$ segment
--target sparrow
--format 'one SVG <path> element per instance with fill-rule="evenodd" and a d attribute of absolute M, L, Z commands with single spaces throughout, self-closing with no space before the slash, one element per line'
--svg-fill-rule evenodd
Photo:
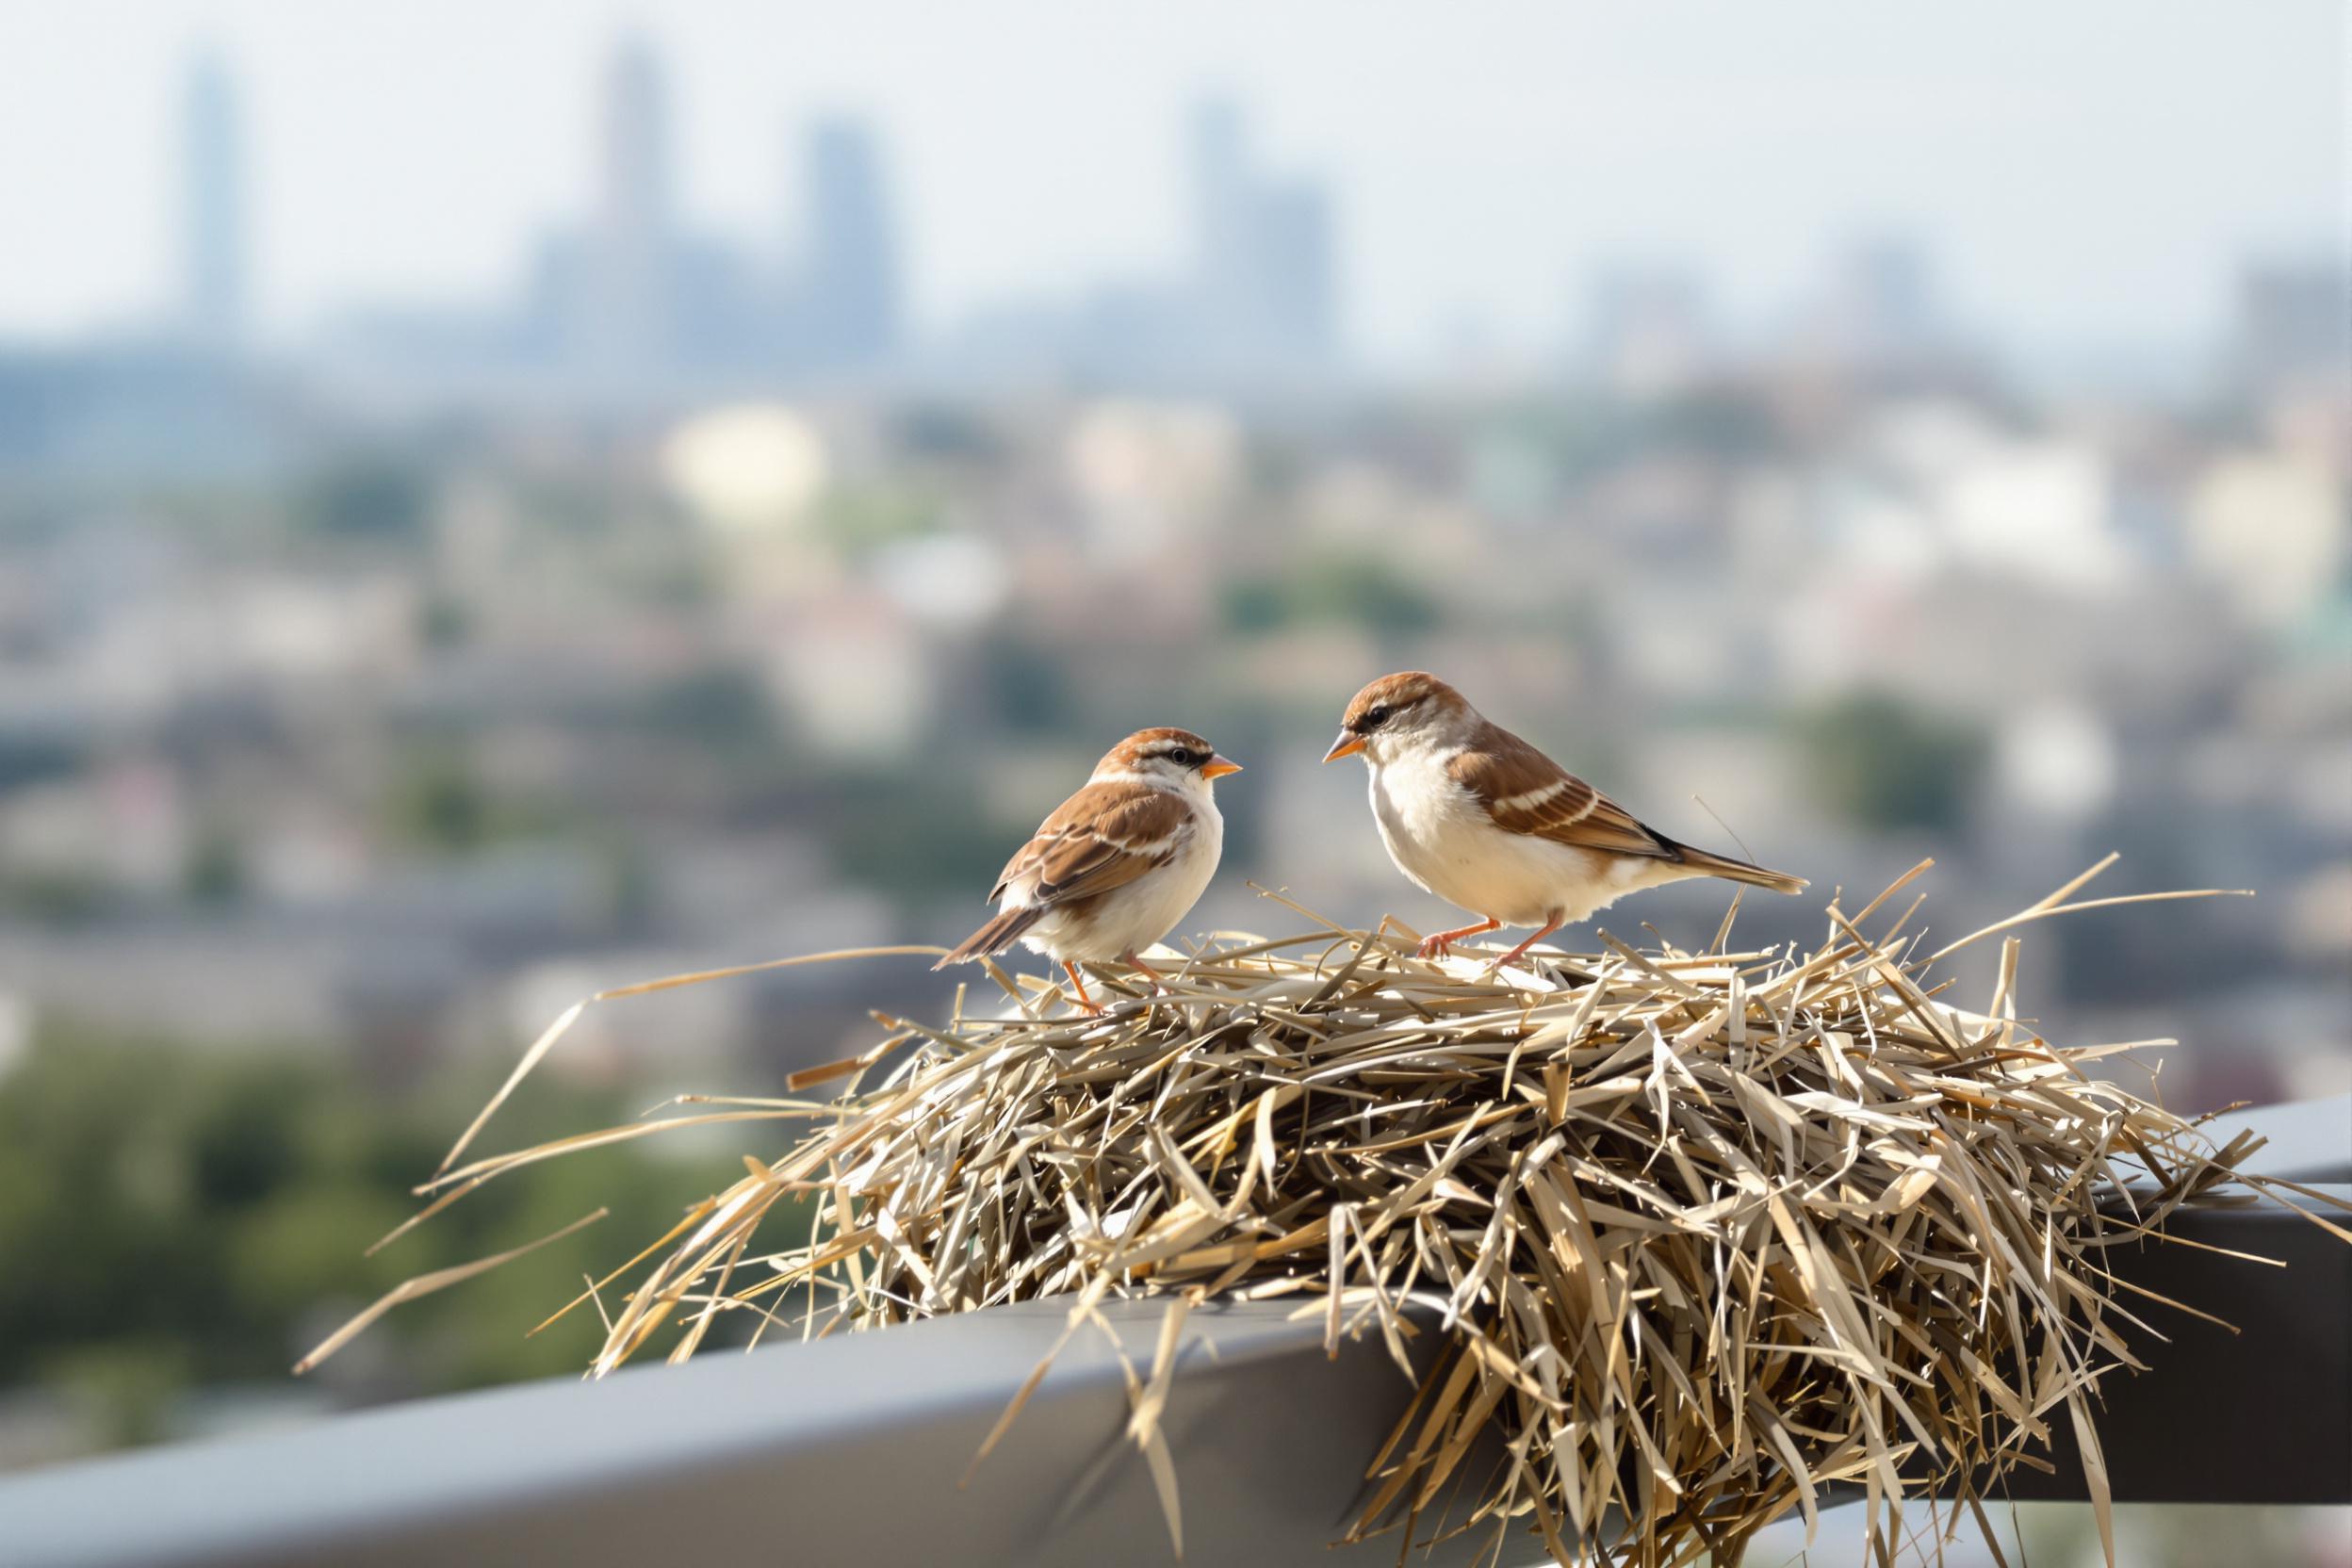
<path fill-rule="evenodd" d="M 1425 672 L 1401 672 L 1375 680 L 1354 695 L 1325 762 L 1361 754 L 1369 767 L 1369 798 L 1383 842 L 1396 867 L 1420 888 L 1481 917 L 1480 923 L 1429 936 L 1418 947 L 1424 958 L 1449 951 L 1452 942 L 1509 925 L 1540 927 L 1495 965 L 1508 965 L 1561 926 L 1582 921 L 1627 892 L 1693 876 L 1714 876 L 1792 894 L 1808 885 L 1803 879 L 1677 842 L 1649 827 L 1524 740 L 1485 718 L 1449 684 Z"/>
<path fill-rule="evenodd" d="M 1118 959 L 1161 985 L 1164 978 L 1136 954 L 1168 935 L 1196 903 L 1215 873 L 1221 855 L 1223 822 L 1213 796 L 1214 780 L 1242 771 L 1198 735 L 1176 727 L 1139 730 L 1116 745 L 1096 764 L 1086 784 L 1048 816 L 1032 839 L 1009 859 L 989 897 L 1000 912 L 933 966 L 935 970 L 1003 952 L 1018 940 L 1063 966 L 1086 1012 L 1100 1012 L 1086 994 L 1076 962 Z"/>

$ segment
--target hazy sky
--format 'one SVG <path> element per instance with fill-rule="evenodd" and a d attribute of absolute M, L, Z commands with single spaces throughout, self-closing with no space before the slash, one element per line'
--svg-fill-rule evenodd
<path fill-rule="evenodd" d="M 1255 106 L 1263 146 L 1279 164 L 1329 177 L 1338 196 L 1348 326 L 1357 343 L 1387 355 L 1423 349 L 1466 320 L 1530 345 L 1560 336 L 1593 267 L 1626 255 L 1674 258 L 1705 271 L 1728 312 L 1751 318 L 1788 304 L 1848 236 L 1894 228 L 1925 241 L 1958 308 L 2029 350 L 2194 339 L 2219 320 L 2230 274 L 2246 254 L 2343 246 L 2346 177 L 2345 6 L 2339 0 L 1870 3 L 1570 5 L 1363 0 L 675 0 L 631 7 L 548 0 L 0 0 L 0 333 L 60 336 L 151 310 L 169 288 L 179 80 L 196 43 L 217 42 L 240 78 L 253 154 L 260 292 L 270 327 L 291 333 L 341 302 L 482 297 L 513 285 L 533 227 L 579 207 L 589 187 L 594 92 L 601 58 L 623 28 L 642 25 L 669 62 L 687 210 L 699 222 L 780 245 L 789 138 L 808 113 L 848 107 L 881 122 L 899 186 L 918 313 L 936 323 L 990 298 L 1048 292 L 1178 253 L 1182 110 L 1204 84 L 1230 83 Z"/>

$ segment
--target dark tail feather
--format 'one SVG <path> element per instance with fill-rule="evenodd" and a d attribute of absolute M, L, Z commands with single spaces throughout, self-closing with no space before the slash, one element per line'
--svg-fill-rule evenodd
<path fill-rule="evenodd" d="M 1762 888 L 1783 894 L 1795 894 L 1809 886 L 1805 879 L 1770 870 L 1748 862 L 1716 855 L 1686 846 L 1677 846 L 1682 860 L 1694 869 L 1710 875 Z"/>
<path fill-rule="evenodd" d="M 1044 916 L 1044 910 L 1033 906 L 1004 910 L 991 919 L 934 965 L 935 970 L 1001 953 L 1018 939 Z"/>

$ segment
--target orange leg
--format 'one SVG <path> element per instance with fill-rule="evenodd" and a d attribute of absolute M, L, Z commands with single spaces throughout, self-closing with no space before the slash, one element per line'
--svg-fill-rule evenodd
<path fill-rule="evenodd" d="M 1077 996 L 1077 1008 L 1089 1015 L 1100 1015 L 1103 1010 L 1092 1002 L 1086 990 L 1080 972 L 1073 962 L 1065 960 L 1064 967 Z"/>
<path fill-rule="evenodd" d="M 1566 922 L 1553 919 L 1505 956 L 1497 960 L 1493 967 L 1497 970 L 1510 965 L 1522 956 L 1531 946 L 1561 928 Z"/>
<path fill-rule="evenodd" d="M 1165 977 L 1131 950 L 1121 956 L 1121 961 L 1148 977 L 1159 992 L 1165 994 L 1168 988 Z"/>
<path fill-rule="evenodd" d="M 1417 956 L 1425 958 L 1448 954 L 1453 943 L 1462 939 L 1499 929 L 1502 923 L 1491 917 L 1478 923 L 1438 933 L 1423 939 L 1416 952 Z"/>

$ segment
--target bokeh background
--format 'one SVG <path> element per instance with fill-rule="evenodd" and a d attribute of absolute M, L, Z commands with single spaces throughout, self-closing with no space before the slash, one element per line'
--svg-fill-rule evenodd
<path fill-rule="evenodd" d="M 97 0 L 0 11 L 0 1465 L 579 1364 L 583 1331 L 520 1332 L 739 1165 L 727 1144 L 615 1151 L 496 1189 L 371 1260 L 359 1256 L 539 1025 L 592 988 L 818 949 L 962 936 L 999 862 L 1112 741 L 1145 723 L 1197 727 L 1250 770 L 1221 788 L 1232 832 L 1200 929 L 1287 926 L 1249 878 L 1346 920 L 1442 918 L 1385 863 L 1353 767 L 1316 766 L 1346 695 L 1386 669 L 1429 666 L 1662 827 L 1868 894 L 1932 854 L 1927 921 L 1951 935 L 2019 908 L 2114 848 L 2105 891 L 2227 886 L 2261 896 L 2087 916 L 2033 938 L 2024 999 L 2066 1041 L 2180 1037 L 2157 1082 L 2175 1105 L 2338 1092 L 2352 1083 L 2352 365 L 2347 362 L 2345 11 L 2326 0 L 2260 6 L 662 6 L 425 0 L 396 8 Z M 595 1012 L 492 1134 L 500 1145 L 624 1117 L 678 1090 L 755 1093 L 874 1037 L 868 1009 L 943 1012 L 952 982 L 902 959 L 784 972 Z M 396 1279 L 548 1231 L 600 1202 L 620 1212 L 576 1242 L 394 1318 L 304 1384 L 284 1368 L 338 1317 Z M 1610 930 L 1705 940 L 1728 893 L 1697 886 L 1609 911 Z M 1740 929 L 1757 943 L 1815 938 L 1820 903 L 1749 898 Z"/>

